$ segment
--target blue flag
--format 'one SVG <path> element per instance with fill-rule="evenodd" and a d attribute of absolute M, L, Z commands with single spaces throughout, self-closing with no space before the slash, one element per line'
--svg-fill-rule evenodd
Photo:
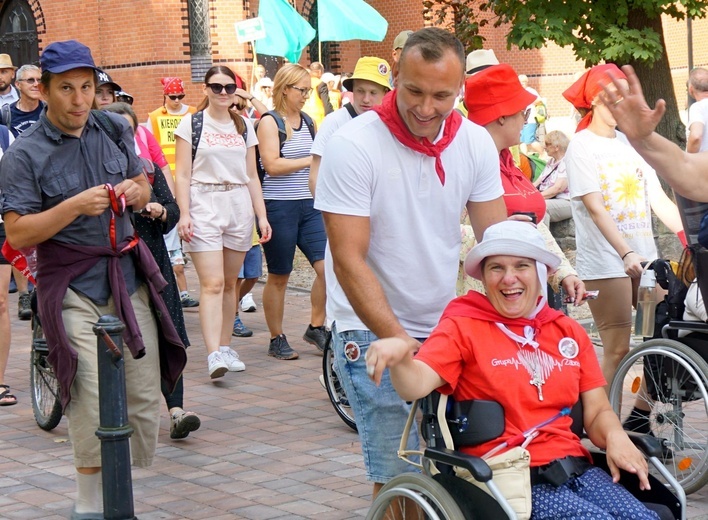
<path fill-rule="evenodd" d="M 387 33 L 388 23 L 376 10 L 363 0 L 318 0 L 317 4 L 318 14 L 318 35 L 320 41 L 342 41 L 359 39 L 359 40 L 382 41 Z"/>
<path fill-rule="evenodd" d="M 285 0 L 260 0 L 258 16 L 262 18 L 266 34 L 265 38 L 257 40 L 256 47 L 258 53 L 284 57 L 292 63 L 297 63 L 300 59 L 301 54 L 305 47 L 314 39 L 316 32 L 304 18 Z"/>

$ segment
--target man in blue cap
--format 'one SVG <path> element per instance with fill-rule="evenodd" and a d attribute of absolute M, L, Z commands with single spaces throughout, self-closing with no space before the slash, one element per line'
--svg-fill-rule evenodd
<path fill-rule="evenodd" d="M 36 125 L 22 133 L 0 163 L 0 199 L 9 244 L 18 249 L 36 246 L 41 285 L 38 289 L 39 310 L 49 347 L 49 359 L 60 383 L 62 404 L 69 423 L 69 436 L 73 446 L 78 494 L 71 518 L 102 518 L 101 453 L 95 433 L 99 425 L 96 338 L 91 328 L 103 314 L 116 314 L 125 324 L 125 368 L 129 422 L 134 430 L 131 440 L 132 463 L 143 468 L 151 464 L 155 451 L 159 424 L 160 392 L 160 356 L 158 352 L 158 329 L 150 307 L 150 300 L 160 314 L 159 290 L 165 279 L 152 277 L 156 265 L 145 245 L 135 237 L 129 213 L 146 205 L 150 197 L 150 187 L 135 152 L 132 132 L 123 117 L 91 111 L 96 89 L 96 68 L 89 49 L 75 40 L 51 43 L 39 58 L 42 71 L 40 90 L 47 106 Z M 165 380 L 173 385 L 185 364 L 184 348 L 170 323 L 161 322 L 159 331 L 167 362 L 162 367 Z"/>

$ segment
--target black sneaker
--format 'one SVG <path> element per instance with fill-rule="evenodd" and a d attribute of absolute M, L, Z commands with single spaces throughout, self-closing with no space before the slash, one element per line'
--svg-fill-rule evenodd
<path fill-rule="evenodd" d="M 32 315 L 31 306 L 31 297 L 29 293 L 23 293 L 19 295 L 18 304 L 18 319 L 25 321 L 30 320 Z"/>
<path fill-rule="evenodd" d="M 268 355 L 277 359 L 284 360 L 293 360 L 298 358 L 299 354 L 290 347 L 284 334 L 281 334 L 271 339 L 269 344 Z"/>
<path fill-rule="evenodd" d="M 331 339 L 331 331 L 327 330 L 325 326 L 315 327 L 309 325 L 303 337 L 304 341 L 305 341 L 316 346 L 320 352 L 324 352 L 327 345 Z"/>

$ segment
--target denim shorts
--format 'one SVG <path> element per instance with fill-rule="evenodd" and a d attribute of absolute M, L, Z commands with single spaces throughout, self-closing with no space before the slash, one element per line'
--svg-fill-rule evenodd
<path fill-rule="evenodd" d="M 376 386 L 367 375 L 365 357 L 366 352 L 371 342 L 378 338 L 371 332 L 366 330 L 356 330 L 337 333 L 335 322 L 332 332 L 336 372 L 352 407 L 356 421 L 366 468 L 367 480 L 384 484 L 397 475 L 406 472 L 418 472 L 417 468 L 398 458 L 397 453 L 411 406 L 401 399 L 393 388 L 388 369 L 384 372 L 380 386 Z M 418 427 L 414 425 L 411 429 L 407 445 L 408 450 L 419 450 Z M 357 343 L 359 350 L 358 359 L 348 359 L 344 353 L 344 346 L 351 342 Z"/>
<path fill-rule="evenodd" d="M 268 219 L 272 229 L 272 239 L 263 245 L 269 273 L 280 275 L 289 275 L 292 271 L 296 245 L 301 251 L 311 264 L 324 259 L 326 236 L 321 211 L 314 209 L 314 199 L 302 199 L 300 200 L 266 200 L 265 203 Z"/>
<path fill-rule="evenodd" d="M 238 276 L 239 279 L 256 279 L 261 277 L 263 271 L 262 266 L 262 256 L 260 244 L 251 247 L 244 257 L 244 261 Z"/>

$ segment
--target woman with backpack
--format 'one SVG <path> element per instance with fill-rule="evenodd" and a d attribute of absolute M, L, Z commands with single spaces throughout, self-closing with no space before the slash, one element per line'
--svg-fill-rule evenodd
<path fill-rule="evenodd" d="M 320 212 L 314 208 L 314 202 L 308 186 L 309 171 L 312 158 L 310 154 L 315 132 L 312 119 L 301 110 L 312 92 L 310 74 L 305 68 L 297 64 L 286 64 L 275 75 L 273 93 L 274 110 L 263 115 L 258 126 L 259 149 L 261 161 L 265 174 L 263 178 L 263 194 L 267 210 L 273 229 L 273 240 L 263 245 L 268 268 L 268 275 L 263 294 L 264 312 L 271 338 L 267 355 L 284 360 L 296 359 L 299 354 L 290 347 L 283 330 L 285 293 L 292 268 L 296 246 L 301 250 L 315 270 L 316 274 L 311 293 L 311 319 L 303 339 L 323 351 L 331 333 L 325 327 L 325 304 L 324 255 L 326 238 L 323 220 Z"/>
<path fill-rule="evenodd" d="M 235 294 L 237 279 L 245 254 L 250 248 L 255 213 L 262 242 L 268 242 L 271 234 L 256 168 L 255 147 L 258 141 L 251 121 L 239 114 L 247 100 L 236 96 L 236 90 L 245 84 L 227 66 L 213 66 L 206 72 L 203 89 L 205 97 L 197 108 L 197 113 L 184 116 L 176 131 L 176 193 L 181 215 L 178 224 L 178 233 L 194 263 L 200 283 L 200 324 L 208 356 L 209 375 L 213 379 L 221 377 L 228 371 L 243 371 L 246 367 L 237 354 L 230 346 L 233 317 L 235 313 Z"/>

